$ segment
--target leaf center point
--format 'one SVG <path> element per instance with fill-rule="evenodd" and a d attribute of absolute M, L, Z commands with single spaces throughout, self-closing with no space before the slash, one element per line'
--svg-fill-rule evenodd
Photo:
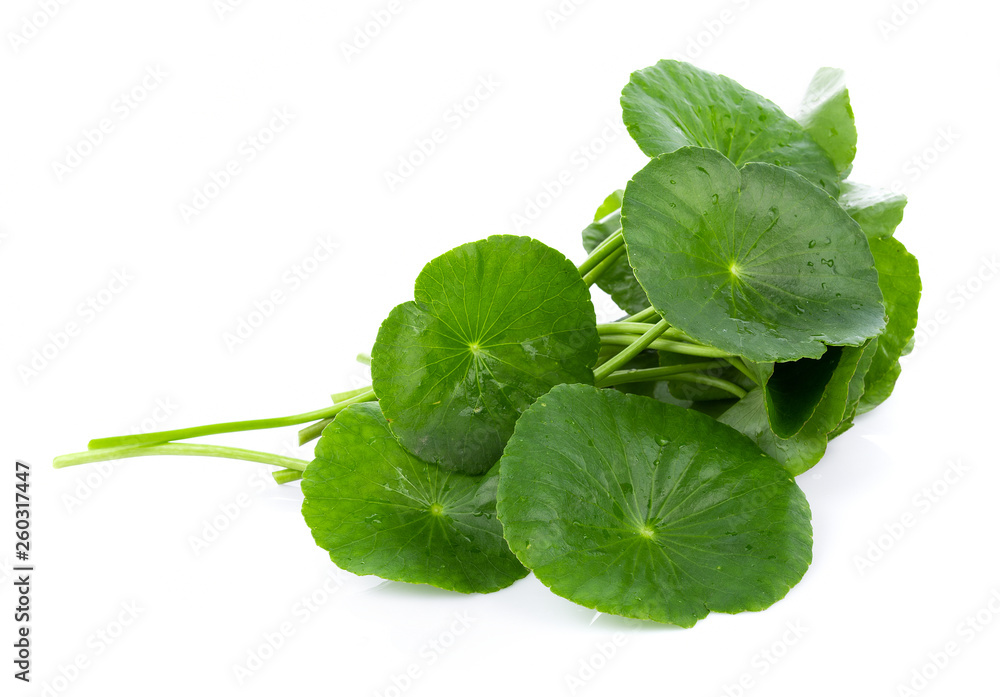
<path fill-rule="evenodd" d="M 443 516 L 444 512 L 444 506 L 438 503 L 435 503 L 430 506 L 430 513 L 435 516 Z"/>

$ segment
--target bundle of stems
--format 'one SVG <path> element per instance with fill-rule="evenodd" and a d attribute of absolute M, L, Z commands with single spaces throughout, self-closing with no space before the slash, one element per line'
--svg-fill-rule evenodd
<path fill-rule="evenodd" d="M 681 331 L 670 326 L 651 306 L 619 321 L 597 325 L 602 348 L 594 370 L 595 386 L 603 388 L 626 384 L 667 381 L 692 383 L 720 389 L 740 399 L 747 394 L 742 387 L 719 376 L 723 368 L 734 367 L 755 383 L 756 378 L 741 358 L 695 341 Z M 299 445 L 316 440 L 339 413 L 351 405 L 378 400 L 372 388 L 368 386 L 332 395 L 333 405 L 293 416 L 220 423 L 172 430 L 96 439 L 89 442 L 87 451 L 56 457 L 54 467 L 61 468 L 97 462 L 156 455 L 215 457 L 262 463 L 278 468 L 272 475 L 279 485 L 300 479 L 309 461 L 264 452 L 224 446 L 183 442 L 212 435 L 306 425 L 299 432 Z M 625 252 L 624 240 L 620 228 L 596 248 L 578 268 L 583 280 L 591 287 Z M 649 350 L 686 356 L 689 362 L 650 368 L 630 369 L 626 366 L 642 353 Z M 363 354 L 358 357 L 361 362 L 370 362 L 370 357 Z"/>

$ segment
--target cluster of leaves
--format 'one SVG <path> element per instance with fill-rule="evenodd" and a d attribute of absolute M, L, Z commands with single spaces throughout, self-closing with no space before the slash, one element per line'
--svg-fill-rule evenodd
<path fill-rule="evenodd" d="M 816 75 L 796 118 L 727 78 L 673 60 L 634 73 L 622 96 L 625 125 L 650 162 L 603 202 L 582 237 L 590 257 L 578 268 L 559 252 L 527 237 L 498 236 L 460 246 L 429 262 L 417 279 L 413 300 L 395 307 L 381 326 L 371 357 L 373 387 L 334 396 L 334 406 L 302 415 L 92 441 L 87 452 L 56 459 L 56 466 L 151 454 L 214 455 L 274 463 L 280 483 L 302 477 L 303 513 L 317 543 L 346 571 L 465 592 L 495 592 L 531 572 L 558 595 L 603 612 L 688 626 L 710 613 L 766 609 L 801 579 L 811 560 L 810 508 L 793 478 L 818 463 L 831 439 L 890 395 L 914 333 L 920 284 L 916 261 L 893 236 L 906 204 L 901 196 L 848 181 L 858 133 L 841 71 L 824 68 Z M 210 434 L 304 423 L 302 442 L 320 436 L 313 462 L 178 441 Z M 629 316 L 599 326 L 589 291 L 596 282 Z"/>

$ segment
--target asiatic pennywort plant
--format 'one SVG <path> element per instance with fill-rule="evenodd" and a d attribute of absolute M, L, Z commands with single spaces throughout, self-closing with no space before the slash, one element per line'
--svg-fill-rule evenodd
<path fill-rule="evenodd" d="M 469 593 L 499 591 L 531 572 L 558 595 L 602 612 L 689 626 L 713 611 L 733 613 L 770 607 L 801 579 L 811 561 L 812 533 L 809 505 L 793 478 L 817 464 L 832 439 L 890 395 L 912 341 L 921 286 L 916 260 L 893 235 L 906 206 L 904 197 L 848 180 L 856 150 L 856 124 L 841 70 L 819 70 L 796 117 L 727 78 L 673 60 L 633 73 L 621 97 L 625 126 L 649 161 L 626 185 L 603 201 L 582 237 L 589 256 L 578 268 L 557 250 L 528 237 L 496 236 L 462 245 L 430 261 L 416 279 L 413 299 L 394 307 L 382 324 L 371 353 L 372 387 L 334 395 L 332 406 L 292 417 L 236 422 L 90 441 L 88 451 L 56 458 L 55 467 L 150 455 L 218 456 L 274 464 L 279 484 L 302 479 L 303 514 L 318 544 L 346 571 Z M 253 451 L 182 442 L 208 435 L 302 424 L 301 442 L 319 439 L 312 462 Z M 597 324 L 589 288 L 595 284 L 610 294 L 625 314 L 619 321 Z"/>

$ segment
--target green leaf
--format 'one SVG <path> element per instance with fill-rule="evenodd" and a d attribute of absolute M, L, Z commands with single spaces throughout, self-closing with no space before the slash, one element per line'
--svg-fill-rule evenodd
<path fill-rule="evenodd" d="M 821 434 L 828 434 L 835 429 L 847 415 L 852 397 L 852 385 L 857 375 L 867 369 L 867 362 L 862 362 L 874 340 L 861 347 L 845 347 L 836 351 L 839 355 L 833 373 L 827 383 L 820 401 L 813 413 L 799 432 Z"/>
<path fill-rule="evenodd" d="M 816 73 L 807 89 L 797 120 L 830 157 L 842 178 L 850 170 L 857 151 L 857 133 L 854 114 L 847 89 L 843 70 L 831 68 L 821 68 Z"/>
<path fill-rule="evenodd" d="M 487 471 L 498 459 L 520 413 L 556 384 L 578 382 L 593 383 L 592 369 L 600 349 L 595 314 L 588 289 L 574 265 L 559 252 L 527 237 L 496 236 L 456 248 L 428 263 L 416 280 L 415 301 L 397 306 L 381 326 L 372 355 L 373 387 L 394 434 L 407 449 L 426 461 L 474 475 Z"/>
<path fill-rule="evenodd" d="M 645 293 L 636 279 L 626 257 L 622 256 L 617 259 L 599 276 L 596 285 L 611 296 L 613 301 L 624 311 L 630 314 L 635 314 L 649 306 Z M 608 197 L 598 210 L 594 222 L 587 226 L 582 232 L 583 246 L 591 254 L 598 245 L 621 228 L 621 203 L 624 193 L 622 189 Z"/>
<path fill-rule="evenodd" d="M 802 429 L 815 412 L 840 361 L 842 351 L 841 347 L 832 347 L 818 359 L 801 359 L 797 361 L 773 364 L 773 369 L 764 386 L 765 401 L 768 412 L 771 429 L 781 438 L 789 438 Z"/>
<path fill-rule="evenodd" d="M 782 361 L 821 357 L 827 345 L 859 345 L 881 332 L 886 323 L 876 273 L 864 233 L 834 200 L 790 170 L 754 162 L 739 169 L 713 149 L 685 148 L 653 159 L 628 185 L 623 206 L 624 235 L 631 264 L 651 303 L 667 321 L 696 340 L 757 362 Z"/>
<path fill-rule="evenodd" d="M 865 368 L 861 361 L 869 346 L 831 349 L 824 357 L 824 364 L 812 366 L 813 373 L 824 373 L 833 368 L 828 377 L 824 377 L 820 398 L 810 410 L 808 420 L 793 434 L 785 437 L 776 433 L 774 416 L 770 402 L 773 398 L 766 389 L 755 389 L 729 410 L 719 417 L 720 421 L 734 428 L 754 440 L 763 451 L 778 461 L 794 476 L 801 474 L 819 462 L 826 450 L 829 434 L 844 420 L 851 397 L 851 387 L 859 371 L 862 375 Z"/>
<path fill-rule="evenodd" d="M 608 196 L 602 203 L 595 214 L 594 218 L 594 222 L 598 222 L 610 215 L 620 210 L 624 195 L 624 189 L 618 189 Z"/>
<path fill-rule="evenodd" d="M 528 573 L 508 549 L 495 513 L 497 469 L 480 478 L 447 471 L 419 460 L 397 443 L 376 403 L 349 406 L 325 429 L 316 449 L 316 458 L 304 472 L 302 487 L 305 497 L 302 512 L 317 544 L 328 551 L 334 563 L 343 569 L 359 575 L 375 575 L 389 580 L 426 584 L 453 591 L 486 593 L 505 588 Z"/>
<path fill-rule="evenodd" d="M 811 560 L 810 512 L 803 494 L 782 468 L 739 433 L 702 414 L 646 398 L 578 385 L 556 386 L 523 415 L 501 461 L 498 511 L 510 548 L 543 584 L 562 597 L 602 612 L 690 627 L 711 611 L 732 613 L 764 609 L 780 599 L 801 579 Z"/>
<path fill-rule="evenodd" d="M 838 169 L 827 154 L 797 122 L 785 114 L 777 105 L 726 77 L 702 70 L 683 62 L 665 60 L 652 67 L 634 72 L 621 98 L 626 127 L 644 153 L 652 157 L 690 145 L 716 149 L 738 165 L 750 162 L 764 162 L 792 169 L 813 183 L 834 195 L 840 190 Z"/>
<path fill-rule="evenodd" d="M 797 474 L 805 471 L 821 460 L 827 447 L 827 434 L 801 431 L 789 439 L 779 438 L 770 428 L 763 390 L 759 388 L 751 391 L 731 408 L 718 418 L 720 422 L 730 426 L 752 439 L 762 450 L 781 464 L 792 474 Z"/>
<path fill-rule="evenodd" d="M 852 182 L 843 182 L 839 204 L 859 223 L 869 239 L 886 238 L 891 237 L 902 220 L 907 200 L 905 196 L 891 191 Z"/>
<path fill-rule="evenodd" d="M 847 403 L 842 421 L 829 435 L 829 439 L 831 440 L 844 433 L 852 427 L 865 387 L 865 377 L 870 367 L 878 347 L 878 339 L 873 339 L 865 347 L 860 358 L 856 371 L 849 384 Z"/>
<path fill-rule="evenodd" d="M 922 288 L 917 259 L 907 251 L 904 245 L 895 238 L 882 238 L 869 241 L 879 275 L 879 284 L 883 294 L 888 317 L 887 327 L 877 341 L 877 349 L 865 379 L 865 389 L 857 413 L 866 413 L 886 400 L 892 392 L 901 370 L 899 360 L 914 336 L 918 315 L 918 307 Z"/>

